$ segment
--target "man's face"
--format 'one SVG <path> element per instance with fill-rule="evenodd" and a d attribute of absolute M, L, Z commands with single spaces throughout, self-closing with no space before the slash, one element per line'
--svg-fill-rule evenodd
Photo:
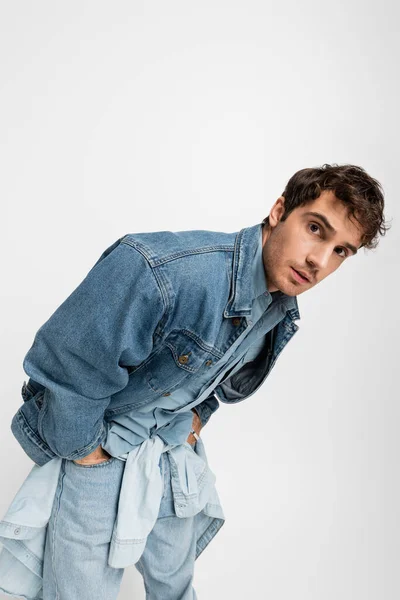
<path fill-rule="evenodd" d="M 269 217 L 270 227 L 264 225 L 263 238 L 263 259 L 269 292 L 280 290 L 290 296 L 296 296 L 311 288 L 335 271 L 345 260 L 354 255 L 361 244 L 362 231 L 360 225 L 349 217 L 348 209 L 344 203 L 335 197 L 331 190 L 324 190 L 317 199 L 292 211 L 285 221 L 281 221 L 284 211 L 284 197 L 278 198 L 271 210 Z M 301 271 L 309 280 L 303 279 L 296 271 Z"/>

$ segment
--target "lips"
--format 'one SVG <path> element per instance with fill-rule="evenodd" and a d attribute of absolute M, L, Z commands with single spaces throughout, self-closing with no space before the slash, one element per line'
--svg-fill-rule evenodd
<path fill-rule="evenodd" d="M 297 270 L 292 267 L 291 267 L 297 277 L 295 277 L 303 283 L 309 283 L 310 281 L 309 277 Z"/>
<path fill-rule="evenodd" d="M 297 270 L 296 270 L 303 278 L 309 281 L 310 281 L 310 279 L 308 275 L 305 274 L 307 273 Z"/>

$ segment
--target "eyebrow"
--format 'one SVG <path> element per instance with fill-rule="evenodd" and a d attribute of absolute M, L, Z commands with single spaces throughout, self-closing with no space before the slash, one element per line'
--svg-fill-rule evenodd
<path fill-rule="evenodd" d="M 328 220 L 326 216 L 320 213 L 316 212 L 308 212 L 304 214 L 306 215 L 304 216 L 312 216 L 318 218 L 325 225 L 326 229 L 330 231 L 331 233 L 336 234 L 337 232 Z M 347 242 L 346 241 L 343 245 L 349 249 L 353 252 L 353 255 L 357 254 L 357 248 L 353 245 Z"/>

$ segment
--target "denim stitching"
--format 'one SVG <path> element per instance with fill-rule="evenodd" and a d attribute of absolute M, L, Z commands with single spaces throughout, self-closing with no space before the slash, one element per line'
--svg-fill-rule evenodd
<path fill-rule="evenodd" d="M 52 562 L 52 568 L 54 581 L 56 592 L 56 596 L 55 600 L 60 600 L 59 590 L 58 588 L 55 569 L 55 560 L 56 548 L 55 544 L 56 536 L 56 528 L 58 520 L 58 516 L 60 508 L 61 498 L 62 493 L 63 489 L 63 481 L 65 474 L 65 463 L 66 462 L 62 461 L 61 472 L 61 477 L 60 488 L 57 500 L 57 507 L 55 511 L 53 527 Z"/>

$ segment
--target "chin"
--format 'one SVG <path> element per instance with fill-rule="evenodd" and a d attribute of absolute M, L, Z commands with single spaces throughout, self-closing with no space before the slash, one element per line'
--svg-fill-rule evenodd
<path fill-rule="evenodd" d="M 288 285 L 288 286 L 280 288 L 281 291 L 285 294 L 289 296 L 296 296 L 306 290 L 301 290 L 298 288 L 292 285 Z"/>
<path fill-rule="evenodd" d="M 289 296 L 296 296 L 307 290 L 304 289 L 300 289 L 304 286 L 297 285 L 286 279 L 283 277 L 278 280 L 272 282 L 275 290 L 276 289 Z"/>

